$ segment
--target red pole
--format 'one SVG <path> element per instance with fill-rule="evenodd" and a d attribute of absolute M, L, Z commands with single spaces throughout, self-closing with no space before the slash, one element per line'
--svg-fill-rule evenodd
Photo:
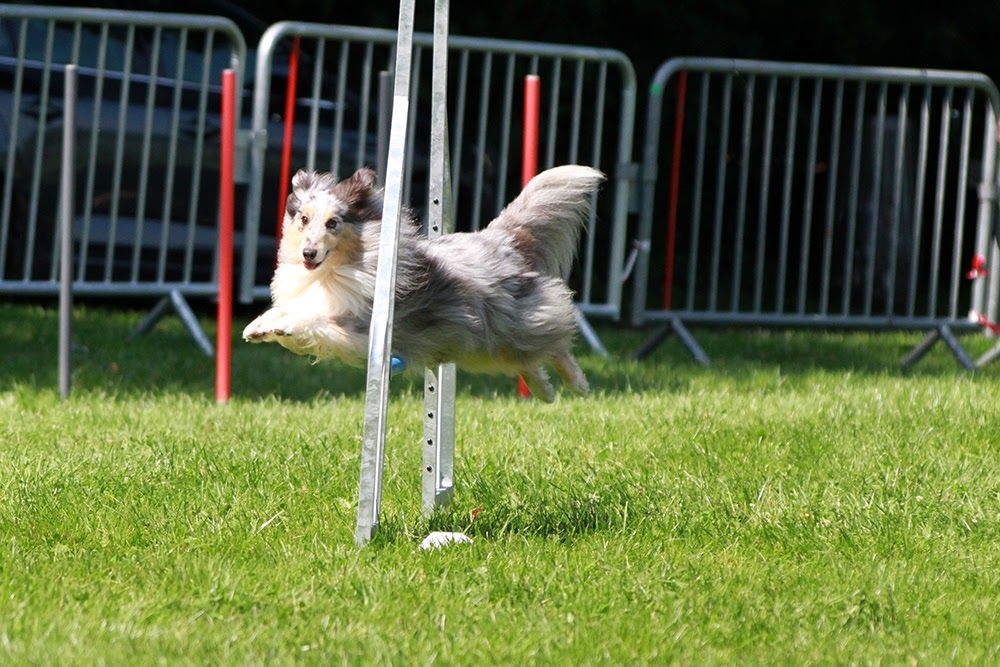
<path fill-rule="evenodd" d="M 228 69 L 223 72 L 222 122 L 220 168 L 220 212 L 218 249 L 219 257 L 216 359 L 216 399 L 218 403 L 228 402 L 231 395 L 231 340 L 233 285 L 234 180 L 235 126 L 235 71 Z"/>
<path fill-rule="evenodd" d="M 540 78 L 536 75 L 527 75 L 525 79 L 524 94 L 524 123 L 522 153 L 522 187 L 526 186 L 529 181 L 537 174 L 538 166 L 539 121 L 540 111 Z M 530 397 L 531 393 L 523 377 L 518 377 L 518 394 L 524 398 Z"/>
<path fill-rule="evenodd" d="M 289 187 L 295 106 L 300 45 L 300 38 L 297 36 L 293 38 L 289 61 L 286 94 L 284 120 L 284 129 L 280 178 L 278 209 L 278 219 L 276 237 L 276 246 L 280 244 L 286 203 Z"/>
<path fill-rule="evenodd" d="M 663 288 L 664 292 L 663 301 L 663 306 L 665 310 L 671 309 L 672 303 L 677 216 L 684 118 L 687 87 L 687 72 L 683 71 L 679 73 L 675 116 L 668 216 L 668 231 L 666 245 L 666 264 Z"/>

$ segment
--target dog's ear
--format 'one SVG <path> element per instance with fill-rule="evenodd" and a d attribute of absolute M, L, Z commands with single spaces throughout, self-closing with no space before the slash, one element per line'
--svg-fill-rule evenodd
<path fill-rule="evenodd" d="M 285 211 L 287 216 L 294 218 L 298 211 L 302 203 L 293 191 L 287 196 Z"/>
<path fill-rule="evenodd" d="M 375 172 L 369 168 L 365 167 L 358 170 L 349 178 L 337 184 L 334 192 L 350 207 L 347 216 L 352 222 L 362 222 L 381 219 L 383 204 L 382 190 L 377 187 L 377 180 Z"/>
<path fill-rule="evenodd" d="M 293 177 L 291 182 L 292 184 L 293 190 L 308 190 L 313 184 L 315 180 L 316 174 L 315 172 L 299 169 Z"/>

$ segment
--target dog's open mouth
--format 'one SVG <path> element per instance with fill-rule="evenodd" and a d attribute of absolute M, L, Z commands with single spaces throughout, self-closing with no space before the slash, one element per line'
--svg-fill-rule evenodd
<path fill-rule="evenodd" d="M 303 264 L 307 270 L 311 271 L 317 268 L 322 262 L 322 260 L 318 262 L 314 262 L 306 260 L 303 260 Z"/>

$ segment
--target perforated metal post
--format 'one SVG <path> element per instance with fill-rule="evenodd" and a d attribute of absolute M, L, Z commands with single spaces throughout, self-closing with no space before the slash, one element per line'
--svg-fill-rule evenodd
<path fill-rule="evenodd" d="M 377 529 L 380 509 L 391 359 L 392 326 L 402 199 L 402 186 L 406 133 L 409 110 L 410 75 L 412 50 L 414 0 L 401 0 L 397 41 L 394 93 L 379 254 L 369 338 L 369 346 L 358 508 L 355 538 L 359 545 L 369 542 Z"/>
<path fill-rule="evenodd" d="M 455 394 L 455 364 L 441 364 L 435 369 L 425 368 L 425 422 L 422 464 L 422 514 L 428 519 L 436 508 L 450 502 L 453 493 Z M 433 238 L 453 231 L 447 117 L 447 45 L 449 0 L 435 0 L 434 29 L 432 64 L 431 137 L 428 237 Z"/>

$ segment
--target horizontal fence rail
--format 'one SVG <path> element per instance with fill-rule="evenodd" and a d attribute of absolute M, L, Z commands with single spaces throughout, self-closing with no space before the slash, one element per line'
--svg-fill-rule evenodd
<path fill-rule="evenodd" d="M 978 73 L 697 58 L 668 60 L 657 72 L 650 88 L 643 162 L 643 191 L 631 323 L 677 319 L 691 323 L 922 329 L 945 325 L 967 328 L 977 326 L 970 314 L 986 312 L 985 281 L 968 282 L 965 272 L 976 254 L 987 255 L 995 210 L 997 118 L 1000 96 L 990 78 Z M 670 159 L 660 159 L 661 143 Z"/>
<path fill-rule="evenodd" d="M 541 78 L 542 104 L 539 169 L 572 162 L 596 166 L 608 174 L 610 183 L 598 200 L 597 214 L 589 222 L 573 283 L 584 314 L 617 318 L 620 313 L 636 91 L 635 72 L 629 60 L 618 51 L 527 42 L 450 36 L 448 73 L 452 199 L 458 231 L 476 230 L 488 223 L 519 190 L 524 75 L 536 74 Z M 255 78 L 250 187 L 247 208 L 247 233 L 243 253 L 241 297 L 244 302 L 268 297 L 267 283 L 274 268 L 274 240 L 282 207 L 277 198 L 283 184 L 280 168 L 281 139 L 286 130 L 291 140 L 291 172 L 300 167 L 329 171 L 342 179 L 361 166 L 377 166 L 379 108 L 380 72 L 392 68 L 395 31 L 321 24 L 285 22 L 273 25 L 260 40 Z M 411 117 L 406 140 L 408 160 L 404 176 L 404 199 L 423 220 L 426 204 L 429 140 L 431 34 L 415 33 L 410 97 Z M 286 105 L 277 94 L 290 88 L 296 104 Z M 298 77 L 286 68 L 294 61 Z M 295 118 L 280 117 L 291 109 Z"/>
<path fill-rule="evenodd" d="M 109 296 L 214 295 L 217 260 L 219 118 L 222 70 L 233 68 L 240 83 L 247 50 L 241 33 L 231 20 L 213 16 L 0 4 L 0 181 L 0 293 L 55 294 L 58 290 L 59 141 L 66 65 L 78 66 L 75 212 L 73 216 L 74 292 Z"/>

